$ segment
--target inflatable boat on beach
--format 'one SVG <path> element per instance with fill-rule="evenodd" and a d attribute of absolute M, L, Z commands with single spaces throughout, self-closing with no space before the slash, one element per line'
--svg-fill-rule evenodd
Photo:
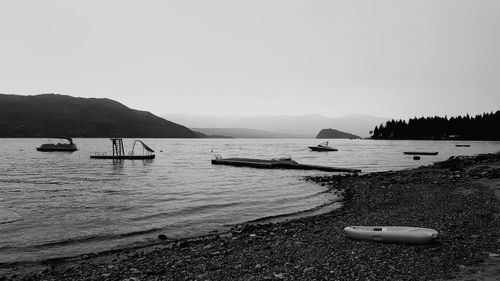
<path fill-rule="evenodd" d="M 416 227 L 398 226 L 350 226 L 343 229 L 352 239 L 362 240 L 407 243 L 426 244 L 438 237 L 438 231 L 433 229 Z"/>

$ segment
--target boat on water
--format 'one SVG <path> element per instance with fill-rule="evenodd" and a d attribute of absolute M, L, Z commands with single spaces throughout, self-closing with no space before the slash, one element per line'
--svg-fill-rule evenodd
<path fill-rule="evenodd" d="M 57 139 L 63 140 L 67 140 L 68 142 L 67 143 L 63 142 L 63 143 L 59 142 L 55 144 L 53 143 L 42 144 L 41 146 L 36 148 L 37 151 L 48 152 L 60 151 L 63 152 L 72 152 L 78 150 L 76 144 L 74 144 L 72 138 L 68 137 L 54 137 Z"/>
<path fill-rule="evenodd" d="M 338 149 L 331 147 L 327 144 L 329 143 L 327 142 L 319 144 L 316 146 L 309 146 L 309 148 L 313 151 L 338 151 Z"/>
<path fill-rule="evenodd" d="M 402 152 L 406 155 L 436 155 L 439 153 L 437 152 L 418 152 L 412 151 L 408 151 L 406 152 Z"/>
<path fill-rule="evenodd" d="M 470 147 L 470 145 L 468 144 L 457 144 L 454 146 L 459 147 Z"/>
<path fill-rule="evenodd" d="M 126 155 L 123 144 L 123 140 L 120 138 L 110 138 L 112 145 L 112 154 L 107 154 L 106 152 L 102 153 L 96 153 L 90 156 L 91 159 L 104 159 L 127 160 L 146 160 L 155 158 L 154 150 L 148 146 L 140 140 L 135 140 L 131 151 Z M 135 148 L 137 143 L 138 144 L 142 145 L 142 154 L 136 154 Z"/>
<path fill-rule="evenodd" d="M 433 229 L 416 227 L 400 226 L 350 226 L 343 229 L 352 239 L 361 240 L 376 241 L 389 242 L 406 243 L 425 244 L 430 242 L 438 237 L 439 233 Z"/>

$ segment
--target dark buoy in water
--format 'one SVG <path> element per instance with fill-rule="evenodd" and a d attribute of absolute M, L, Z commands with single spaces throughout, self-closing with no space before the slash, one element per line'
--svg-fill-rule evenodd
<path fill-rule="evenodd" d="M 413 156 L 413 160 L 420 160 L 421 157 L 419 156 Z"/>

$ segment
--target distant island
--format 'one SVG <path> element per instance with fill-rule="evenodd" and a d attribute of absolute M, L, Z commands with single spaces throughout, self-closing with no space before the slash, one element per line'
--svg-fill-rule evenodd
<path fill-rule="evenodd" d="M 408 121 L 402 120 L 394 121 L 396 120 L 387 121 L 385 125 L 376 126 L 372 132 L 371 139 L 408 139 L 415 140 L 422 139 L 445 140 L 449 139 L 464 140 L 500 140 L 500 111 L 486 113 L 472 117 L 468 115 L 448 118 L 449 117 L 427 117 L 413 118 Z"/>
<path fill-rule="evenodd" d="M 0 137 L 54 137 L 59 136 L 82 137 L 118 137 L 167 138 L 195 138 L 196 134 L 188 128 L 156 116 L 149 112 L 131 109 L 116 101 L 104 98 L 78 98 L 65 95 L 45 94 L 30 96 L 10 95 L 0 94 Z"/>
<path fill-rule="evenodd" d="M 316 139 L 339 139 L 352 138 L 359 139 L 360 137 L 356 135 L 344 132 L 334 129 L 330 129 L 332 128 L 328 129 L 322 129 L 318 134 L 316 137 Z"/>

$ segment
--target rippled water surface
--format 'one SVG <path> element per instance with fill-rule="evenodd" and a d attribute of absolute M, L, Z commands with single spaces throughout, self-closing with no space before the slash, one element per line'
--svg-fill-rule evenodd
<path fill-rule="evenodd" d="M 336 140 L 329 142 L 340 151 L 334 152 L 312 152 L 306 147 L 317 144 L 318 140 L 181 139 L 144 139 L 156 152 L 156 159 L 149 161 L 128 161 L 96 160 L 88 158 L 92 153 L 111 150 L 109 139 L 74 139 L 80 150 L 72 153 L 50 152 L 38 152 L 34 149 L 48 139 L 0 139 L 0 262 L 43 259 L 52 257 L 69 256 L 145 243 L 153 240 L 161 233 L 173 238 L 202 234 L 221 227 L 260 218 L 310 209 L 336 200 L 335 194 L 325 193 L 326 188 L 303 180 L 304 176 L 329 174 L 324 172 L 288 170 L 267 170 L 210 165 L 215 153 L 227 157 L 274 158 L 288 156 L 301 163 L 354 168 L 358 168 L 365 172 L 405 169 L 445 159 L 452 155 L 468 155 L 500 151 L 500 142 L 467 142 L 472 147 L 455 147 L 455 141 L 402 141 Z M 439 151 L 438 156 L 423 156 L 419 162 L 401 153 L 408 150 Z M 126 150 L 131 149 L 133 140 L 125 139 Z"/>

